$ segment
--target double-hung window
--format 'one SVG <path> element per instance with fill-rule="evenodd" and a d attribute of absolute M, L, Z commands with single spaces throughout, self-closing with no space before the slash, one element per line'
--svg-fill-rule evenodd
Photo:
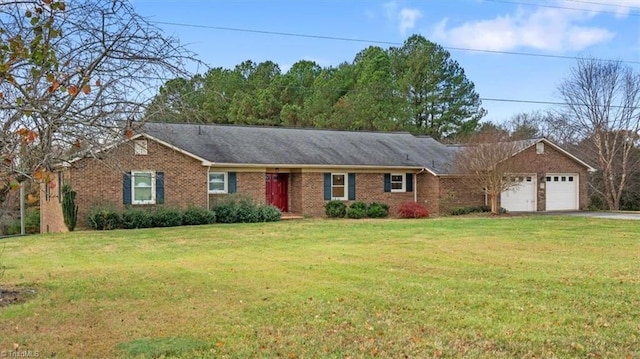
<path fill-rule="evenodd" d="M 156 184 L 155 173 L 151 171 L 139 171 L 135 172 L 131 172 L 131 179 L 132 183 L 131 187 L 132 191 L 132 204 L 155 204 L 156 200 Z"/>
<path fill-rule="evenodd" d="M 405 187 L 406 189 L 405 182 L 405 174 L 396 174 L 392 173 L 390 178 L 391 184 L 391 192 L 405 192 Z"/>
<path fill-rule="evenodd" d="M 331 173 L 331 195 L 332 199 L 337 200 L 347 200 L 347 193 L 348 195 L 347 186 L 347 173 Z"/>
<path fill-rule="evenodd" d="M 227 173 L 223 172 L 209 172 L 208 177 L 208 189 L 209 193 L 228 193 L 228 178 Z"/>

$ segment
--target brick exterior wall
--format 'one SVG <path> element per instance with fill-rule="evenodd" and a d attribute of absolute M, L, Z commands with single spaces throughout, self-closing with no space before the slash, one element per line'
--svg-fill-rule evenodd
<path fill-rule="evenodd" d="M 43 183 L 39 185 L 40 191 L 40 211 L 41 215 L 40 232 L 42 233 L 57 232 L 67 232 L 68 230 L 64 222 L 59 188 L 60 189 L 62 184 L 59 181 L 58 173 L 48 173 L 50 183 Z M 64 173 L 68 178 L 68 172 L 63 172 Z M 49 184 L 53 182 L 53 186 Z"/>
<path fill-rule="evenodd" d="M 291 213 L 304 214 L 303 207 L 303 175 L 300 171 L 292 171 L 289 176 L 289 210 Z"/>
<path fill-rule="evenodd" d="M 437 215 L 440 211 L 440 179 L 429 172 L 423 172 L 417 175 L 417 185 L 418 203 L 423 204 L 427 209 L 431 215 Z"/>
<path fill-rule="evenodd" d="M 210 203 L 209 207 L 212 207 L 219 203 L 231 198 L 236 198 L 247 197 L 252 199 L 258 205 L 266 203 L 265 172 L 238 172 L 234 170 L 222 169 L 212 169 L 211 172 L 236 172 L 236 193 L 230 194 L 209 194 Z"/>
<path fill-rule="evenodd" d="M 473 206 L 485 205 L 485 194 L 472 188 L 459 178 L 453 177 L 441 177 L 438 195 L 439 210 L 438 214 L 447 214 L 451 209 L 455 208 Z"/>

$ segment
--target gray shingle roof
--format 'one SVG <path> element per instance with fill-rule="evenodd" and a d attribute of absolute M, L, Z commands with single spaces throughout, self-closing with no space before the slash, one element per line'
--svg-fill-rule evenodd
<path fill-rule="evenodd" d="M 429 137 L 415 136 L 408 133 L 393 133 L 312 129 L 273 127 L 262 127 L 202 124 L 145 123 L 138 132 L 151 136 L 213 163 L 283 165 L 329 165 L 400 167 L 425 167 L 439 174 L 449 173 L 455 151 Z"/>

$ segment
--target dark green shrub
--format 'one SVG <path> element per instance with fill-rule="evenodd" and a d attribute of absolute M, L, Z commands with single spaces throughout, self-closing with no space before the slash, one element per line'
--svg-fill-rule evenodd
<path fill-rule="evenodd" d="M 346 213 L 346 207 L 345 203 L 339 200 L 331 200 L 325 204 L 325 213 L 327 217 L 332 218 L 341 218 L 345 217 Z"/>
<path fill-rule="evenodd" d="M 367 216 L 371 218 L 384 218 L 388 216 L 389 212 L 389 207 L 388 205 L 383 203 L 373 202 L 367 207 Z"/>
<path fill-rule="evenodd" d="M 463 215 L 473 213 L 479 213 L 490 212 L 491 210 L 490 206 L 484 205 L 480 205 L 482 206 L 474 206 L 455 208 L 450 210 L 449 213 L 452 215 Z"/>
<path fill-rule="evenodd" d="M 271 222 L 280 221 L 282 213 L 277 207 L 270 205 L 262 205 L 257 207 L 257 211 L 259 222 Z"/>
<path fill-rule="evenodd" d="M 348 207 L 351 208 L 360 210 L 364 210 L 366 213 L 367 206 L 364 202 L 358 201 L 354 202 Z"/>
<path fill-rule="evenodd" d="M 183 225 L 196 225 L 211 224 L 216 222 L 216 216 L 214 212 L 203 208 L 194 207 L 192 206 L 187 209 L 184 213 L 183 218 Z"/>
<path fill-rule="evenodd" d="M 63 196 L 62 201 L 62 205 L 63 219 L 65 224 L 69 231 L 73 231 L 76 227 L 77 221 L 78 206 L 75 204 L 75 200 L 76 192 L 72 190 L 71 185 L 64 185 L 62 188 L 62 192 Z"/>
<path fill-rule="evenodd" d="M 148 211 L 137 209 L 126 209 L 122 214 L 122 228 L 128 229 L 143 228 L 149 228 L 153 226 L 153 214 Z"/>
<path fill-rule="evenodd" d="M 347 218 L 356 219 L 360 219 L 366 217 L 367 211 L 366 212 L 366 207 L 364 208 L 360 207 L 362 206 L 351 207 L 351 206 L 347 209 L 346 214 Z"/>
<path fill-rule="evenodd" d="M 592 211 L 599 211 L 607 209 L 607 205 L 605 203 L 603 199 L 600 195 L 591 195 L 589 199 L 589 204 L 588 209 Z"/>
<path fill-rule="evenodd" d="M 6 234 L 9 235 L 13 235 L 20 234 L 21 230 L 21 224 L 20 220 L 14 220 L 10 222 L 9 222 L 6 227 Z"/>
<path fill-rule="evenodd" d="M 25 233 L 30 234 L 35 234 L 40 233 L 40 211 L 37 209 L 31 209 L 27 211 L 25 217 Z"/>
<path fill-rule="evenodd" d="M 35 234 L 40 233 L 40 213 L 38 209 L 27 209 L 25 216 L 25 234 Z M 21 233 L 21 223 L 20 219 L 11 221 L 7 224 L 5 230 L 7 235 L 15 235 Z"/>
<path fill-rule="evenodd" d="M 244 200 L 240 200 L 237 206 L 237 219 L 236 219 L 238 223 L 254 223 L 259 222 L 259 216 L 258 212 L 257 207 L 252 201 L 247 199 L 242 199 Z"/>
<path fill-rule="evenodd" d="M 90 228 L 97 230 L 111 230 L 115 229 L 120 228 L 121 224 L 121 218 L 118 212 L 109 206 L 104 206 L 100 205 L 92 208 L 89 212 L 87 219 L 88 224 Z"/>
<path fill-rule="evenodd" d="M 152 217 L 153 227 L 169 227 L 178 226 L 182 225 L 182 212 L 178 209 L 172 208 L 160 207 L 153 213 Z"/>
<path fill-rule="evenodd" d="M 237 223 L 237 212 L 238 206 L 235 201 L 228 201 L 216 205 L 212 209 L 216 216 L 216 221 L 219 223 Z"/>

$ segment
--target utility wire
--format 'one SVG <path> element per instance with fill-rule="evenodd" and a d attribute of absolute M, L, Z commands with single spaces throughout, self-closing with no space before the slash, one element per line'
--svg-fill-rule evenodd
<path fill-rule="evenodd" d="M 639 9 L 640 7 L 638 6 L 629 6 L 617 4 L 610 4 L 598 2 L 591 1 L 577 0 L 563 0 L 565 1 L 577 3 L 582 3 L 586 4 L 599 5 L 604 6 L 617 8 L 632 9 Z"/>
<path fill-rule="evenodd" d="M 205 25 L 201 25 L 160 21 L 150 21 L 157 24 L 206 29 L 228 31 L 282 36 L 319 39 L 328 40 L 379 44 L 401 46 L 403 43 L 388 41 L 360 39 L 343 37 L 330 36 L 284 32 L 239 28 Z M 449 50 L 501 54 L 522 56 L 578 60 L 593 60 L 605 62 L 610 61 L 618 61 L 623 63 L 636 64 L 640 64 L 640 61 L 603 59 L 599 58 L 590 58 L 569 56 L 508 51 L 488 50 L 467 48 L 442 46 L 442 48 Z M 502 0 L 492 0 L 498 2 L 502 2 Z"/>
<path fill-rule="evenodd" d="M 614 11 L 598 10 L 582 8 L 575 8 L 563 6 L 555 5 L 549 5 L 541 3 L 532 3 L 516 1 L 500 0 L 484 0 L 488 2 L 511 4 L 550 8 L 559 9 L 578 11 L 590 12 L 603 13 L 616 15 L 619 13 Z M 615 6 L 616 7 L 632 9 L 637 9 L 639 8 L 618 6 L 609 4 L 605 4 L 588 2 L 580 2 L 583 3 L 597 5 L 607 6 L 611 7 Z M 640 13 L 629 13 L 628 16 L 640 17 Z"/>

